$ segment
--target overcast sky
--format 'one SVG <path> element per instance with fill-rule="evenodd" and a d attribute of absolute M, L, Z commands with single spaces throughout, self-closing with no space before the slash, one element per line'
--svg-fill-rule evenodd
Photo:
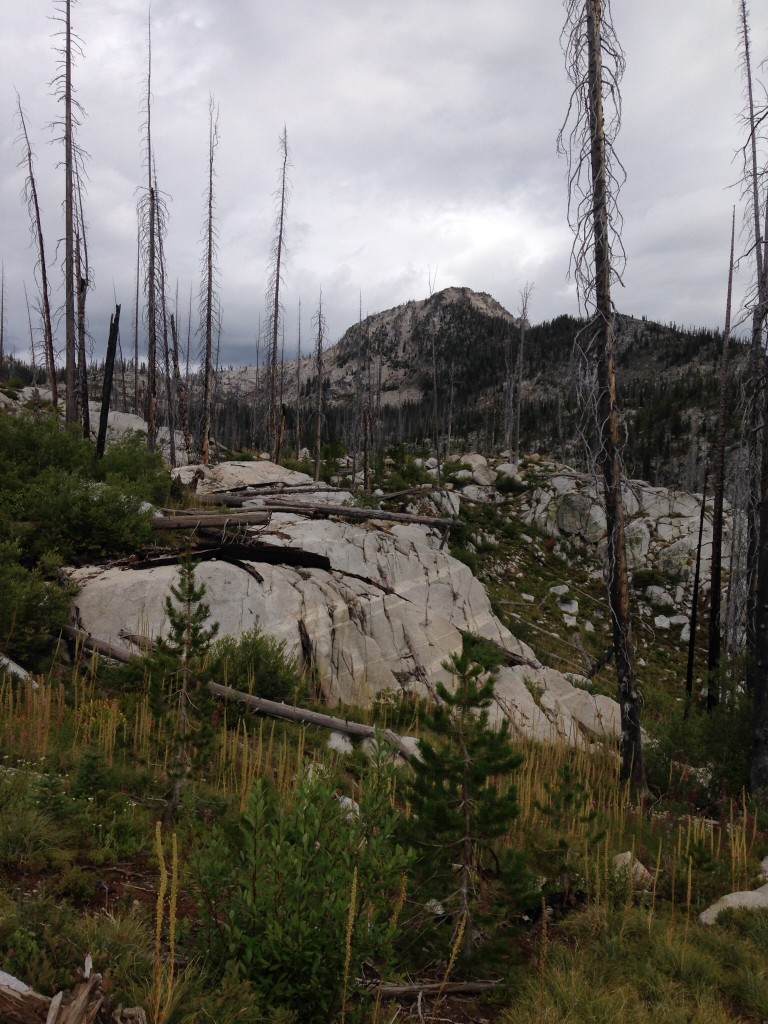
<path fill-rule="evenodd" d="M 556 155 L 556 137 L 566 111 L 569 89 L 559 42 L 564 9 L 558 0 L 285 0 L 156 0 L 152 12 L 154 146 L 159 187 L 168 195 L 169 224 L 166 248 L 171 282 L 178 280 L 185 320 L 190 286 L 197 295 L 206 180 L 209 94 L 220 108 L 216 177 L 223 364 L 254 362 L 256 328 L 263 310 L 279 163 L 278 138 L 286 124 L 292 163 L 285 272 L 286 350 L 294 350 L 299 299 L 305 345 L 321 287 L 331 342 L 357 319 L 360 300 L 364 315 L 427 296 L 431 276 L 437 289 L 459 284 L 490 293 L 514 313 L 525 281 L 535 282 L 529 315 L 535 323 L 578 308 L 568 273 L 571 236 L 566 220 L 565 161 Z M 723 326 L 730 214 L 740 170 L 742 84 L 736 64 L 737 10 L 732 0 L 613 0 L 615 25 L 628 62 L 623 85 L 624 123 L 616 147 L 628 174 L 620 200 L 628 262 L 617 306 L 624 312 L 685 325 Z M 77 95 L 86 113 L 78 139 L 89 155 L 86 207 L 95 290 L 89 298 L 89 323 L 97 354 L 102 351 L 114 298 L 123 305 L 122 347 L 132 348 L 137 191 L 144 180 L 141 133 L 148 8 L 138 0 L 79 0 L 72 17 L 85 51 L 75 71 Z M 22 97 L 35 154 L 50 263 L 63 230 L 61 148 L 47 126 L 61 111 L 49 85 L 56 72 L 54 0 L 25 0 L 4 9 L 0 48 L 0 257 L 5 264 L 7 349 L 26 352 L 28 335 L 23 286 L 36 297 L 27 211 L 22 203 L 14 87 Z M 768 56 L 768 5 L 761 1 L 751 11 L 754 64 Z M 61 304 L 60 272 L 54 269 L 55 303 Z"/>

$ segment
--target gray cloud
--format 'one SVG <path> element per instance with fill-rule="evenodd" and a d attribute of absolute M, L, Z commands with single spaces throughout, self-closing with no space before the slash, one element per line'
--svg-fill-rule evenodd
<path fill-rule="evenodd" d="M 286 345 L 294 347 L 299 298 L 306 344 L 321 287 L 331 341 L 356 319 L 361 298 L 364 314 L 427 294 L 430 267 L 439 288 L 458 283 L 489 292 L 514 311 L 524 282 L 536 282 L 530 314 L 537 320 L 576 310 L 574 290 L 567 278 L 571 238 L 566 221 L 565 165 L 555 154 L 555 137 L 565 115 L 569 91 L 559 46 L 562 5 L 486 0 L 470 9 L 464 0 L 330 0 L 322 5 L 286 0 L 277 7 L 231 0 L 162 0 L 153 7 L 153 128 L 159 185 L 169 196 L 168 262 L 171 281 L 178 280 L 184 318 L 190 286 L 198 292 L 209 94 L 219 103 L 221 141 L 216 160 L 223 321 L 222 361 L 250 361 L 266 283 L 278 165 L 277 136 L 286 123 L 293 160 L 285 285 Z M 717 327 L 723 316 L 729 218 L 739 166 L 732 158 L 743 138 L 736 117 L 742 101 L 736 58 L 736 8 L 719 0 L 644 0 L 643 5 L 614 3 L 617 30 L 627 55 L 623 128 L 616 147 L 629 176 L 621 197 L 628 261 L 619 308 L 659 319 Z M 85 51 L 75 74 L 79 97 L 87 113 L 79 138 L 89 154 L 87 212 L 96 288 L 90 299 L 90 328 L 100 352 L 114 296 L 132 318 L 137 194 L 144 180 L 141 134 L 148 9 L 134 0 L 81 0 L 72 11 Z M 23 282 L 34 295 L 28 225 L 20 194 L 13 86 L 21 93 L 35 147 L 50 260 L 62 231 L 60 155 L 45 127 L 59 112 L 48 85 L 55 73 L 50 0 L 28 0 L 5 13 L 0 49 L 0 255 L 6 267 L 8 347 L 27 350 Z M 768 54 L 768 10 L 752 10 L 755 58 Z"/>

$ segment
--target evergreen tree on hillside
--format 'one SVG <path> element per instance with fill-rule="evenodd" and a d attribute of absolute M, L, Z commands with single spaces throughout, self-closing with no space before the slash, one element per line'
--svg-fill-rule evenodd
<path fill-rule="evenodd" d="M 166 819 L 172 819 L 181 801 L 185 778 L 191 762 L 193 750 L 205 745 L 205 729 L 199 724 L 195 726 L 191 719 L 191 690 L 196 687 L 195 674 L 220 628 L 217 622 L 207 625 L 210 615 L 210 607 L 204 600 L 206 585 L 195 580 L 195 563 L 189 556 L 179 563 L 179 580 L 166 599 L 165 607 L 169 622 L 169 633 L 161 648 L 179 658 L 178 733 L 174 788 L 166 814 Z"/>
<path fill-rule="evenodd" d="M 505 855 L 500 842 L 519 812 L 514 786 L 503 789 L 498 780 L 519 768 L 523 758 L 510 746 L 509 723 L 505 720 L 498 731 L 489 725 L 489 709 L 494 699 L 494 674 L 465 653 L 454 655 L 443 666 L 453 674 L 457 685 L 453 692 L 438 683 L 439 704 L 426 714 L 425 726 L 438 735 L 434 744 L 422 738 L 419 745 L 423 761 L 414 763 L 415 772 L 408 794 L 412 813 L 406 825 L 406 837 L 418 853 L 415 869 L 426 897 L 434 898 L 455 923 L 452 944 L 460 944 L 462 962 L 466 963 L 478 943 L 481 928 L 489 930 L 498 914 L 509 910 L 509 900 L 487 900 L 491 888 L 513 898 L 524 891 L 526 872 L 519 858 Z"/>

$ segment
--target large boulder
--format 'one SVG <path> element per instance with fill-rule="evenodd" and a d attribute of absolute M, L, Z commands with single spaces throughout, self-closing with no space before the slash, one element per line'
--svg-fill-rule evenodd
<path fill-rule="evenodd" d="M 292 653 L 301 653 L 300 621 L 310 636 L 328 702 L 366 702 L 381 690 L 402 686 L 424 694 L 429 692 L 435 680 L 451 681 L 441 662 L 461 648 L 462 633 L 471 632 L 489 639 L 525 662 L 539 666 L 531 649 L 517 640 L 493 615 L 486 592 L 467 567 L 440 549 L 440 538 L 421 526 L 394 523 L 389 529 L 277 514 L 267 528 L 259 527 L 259 541 L 292 550 L 288 565 L 256 561 L 247 563 L 259 577 L 225 561 L 205 561 L 197 567 L 197 578 L 205 584 L 212 618 L 219 622 L 222 635 L 239 636 L 258 624 L 264 631 L 285 642 Z M 73 571 L 72 580 L 81 588 L 75 599 L 80 621 L 95 637 L 128 647 L 120 632 L 159 636 L 168 630 L 164 601 L 178 575 L 174 565 L 138 570 L 127 568 L 86 568 Z M 306 552 L 305 567 L 295 552 Z"/>
<path fill-rule="evenodd" d="M 705 925 L 711 925 L 715 924 L 721 912 L 727 909 L 744 909 L 761 910 L 768 909 L 768 883 L 755 890 L 735 892 L 723 896 L 699 915 L 699 922 Z"/>
<path fill-rule="evenodd" d="M 561 533 L 571 537 L 575 535 L 584 542 L 595 545 L 605 537 L 607 532 L 606 518 L 604 509 L 591 495 L 570 491 L 562 495 L 557 505 L 557 524 Z"/>
<path fill-rule="evenodd" d="M 630 569 L 656 568 L 674 581 L 686 581 L 691 575 L 696 556 L 703 499 L 701 495 L 655 487 L 638 480 L 623 481 L 623 497 L 626 520 L 627 559 Z M 556 467 L 547 479 L 538 474 L 534 491 L 519 503 L 520 514 L 526 523 L 535 525 L 546 534 L 592 550 L 602 558 L 607 549 L 607 530 L 602 489 L 591 475 L 577 473 L 565 467 Z M 708 576 L 712 538 L 711 505 L 705 509 L 702 539 L 701 573 L 704 580 Z M 729 557 L 731 538 L 731 509 L 726 506 L 723 534 L 723 560 Z"/>
<path fill-rule="evenodd" d="M 208 494 L 251 487 L 286 486 L 308 485 L 314 481 L 307 474 L 287 469 L 270 461 L 259 460 L 257 461 L 232 461 L 219 463 L 215 465 L 192 465 L 184 466 L 172 471 L 175 478 L 199 494 Z"/>
<path fill-rule="evenodd" d="M 269 556 L 243 564 L 212 560 L 202 561 L 195 570 L 222 635 L 239 636 L 256 626 L 285 643 L 289 652 L 303 659 L 302 632 L 309 640 L 327 703 L 368 704 L 381 690 L 402 689 L 422 695 L 434 694 L 437 681 L 451 686 L 451 674 L 443 667 L 447 657 L 461 650 L 463 633 L 484 637 L 508 653 L 511 665 L 500 670 L 494 714 L 511 719 L 514 732 L 544 741 L 559 739 L 581 746 L 594 739 L 617 736 L 618 706 L 607 698 L 592 696 L 554 670 L 542 668 L 530 647 L 515 638 L 493 613 L 487 594 L 470 569 L 441 548 L 441 535 L 423 525 L 396 523 L 349 523 L 277 512 L 267 527 L 257 527 L 259 543 L 270 547 Z M 138 569 L 129 567 L 86 567 L 70 572 L 79 590 L 73 602 L 79 622 L 96 638 L 131 650 L 130 634 L 162 636 L 169 630 L 164 603 L 179 574 L 175 565 Z M 244 479 L 253 480 L 254 467 L 265 468 L 270 463 L 249 463 L 209 470 L 196 480 L 205 487 Z"/>

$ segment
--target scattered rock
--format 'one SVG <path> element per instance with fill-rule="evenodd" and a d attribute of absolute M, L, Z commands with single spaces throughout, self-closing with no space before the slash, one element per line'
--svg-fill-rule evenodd
<path fill-rule="evenodd" d="M 633 882 L 635 886 L 641 889 L 647 889 L 651 887 L 653 882 L 653 876 L 649 870 L 638 860 L 634 858 L 631 850 L 618 854 L 613 859 L 613 869 L 615 875 L 627 874 L 631 871 Z"/>
<path fill-rule="evenodd" d="M 644 592 L 647 599 L 652 603 L 662 607 L 674 607 L 674 601 L 671 595 L 662 587 L 654 585 L 650 585 L 646 587 Z"/>
<path fill-rule="evenodd" d="M 721 912 L 726 909 L 763 909 L 768 908 L 768 883 L 756 890 L 730 893 L 722 897 L 699 915 L 700 924 L 709 925 L 715 924 Z"/>
<path fill-rule="evenodd" d="M 327 743 L 327 748 L 342 754 L 349 754 L 353 752 L 354 747 L 350 737 L 343 733 L 332 731 L 329 735 Z"/>

